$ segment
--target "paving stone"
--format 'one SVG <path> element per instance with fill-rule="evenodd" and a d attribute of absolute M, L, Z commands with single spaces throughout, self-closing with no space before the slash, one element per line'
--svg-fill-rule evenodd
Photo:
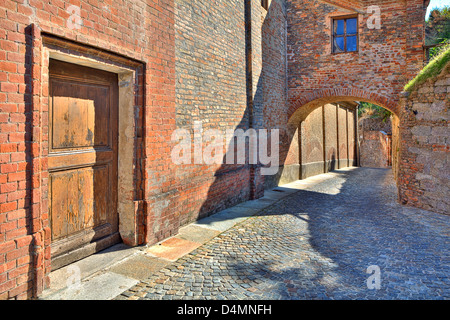
<path fill-rule="evenodd" d="M 146 250 L 146 252 L 155 256 L 169 260 L 176 260 L 201 245 L 201 243 L 199 243 L 183 239 L 176 237 L 166 240 L 159 244 L 152 246 Z"/>
<path fill-rule="evenodd" d="M 396 190 L 390 170 L 359 168 L 354 170 L 339 170 L 325 177 L 317 177 L 307 183 L 299 183 L 297 192 L 291 193 L 271 206 L 267 207 L 256 215 L 228 228 L 218 235 L 167 267 L 154 273 L 147 279 L 116 299 L 131 299 L 137 297 L 147 299 L 256 299 L 316 299 L 320 300 L 339 299 L 450 299 L 449 272 L 450 253 L 449 248 L 450 217 L 414 208 L 404 207 L 396 202 Z M 373 265 L 380 266 L 381 286 L 380 290 L 367 288 L 367 281 L 371 274 L 366 270 Z M 155 290 L 158 282 L 163 283 L 166 290 Z M 185 281 L 187 274 L 190 281 Z"/>
<path fill-rule="evenodd" d="M 134 279 L 143 280 L 149 277 L 153 273 L 161 269 L 166 266 L 169 262 L 162 259 L 157 258 L 148 256 L 143 254 L 138 254 L 122 262 L 111 267 L 109 271 L 123 275 Z"/>
<path fill-rule="evenodd" d="M 220 232 L 218 231 L 200 227 L 198 227 L 194 225 L 188 225 L 180 229 L 178 234 L 177 237 L 186 240 L 193 242 L 199 243 L 203 243 L 208 241 L 217 236 Z"/>

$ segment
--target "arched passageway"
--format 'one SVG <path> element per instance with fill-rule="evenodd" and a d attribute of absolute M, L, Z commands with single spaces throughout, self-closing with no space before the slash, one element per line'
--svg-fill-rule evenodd
<path fill-rule="evenodd" d="M 398 171 L 398 153 L 399 129 L 398 104 L 394 100 L 374 93 L 357 90 L 341 90 L 316 90 L 302 96 L 290 103 L 289 113 L 288 132 L 291 141 L 285 162 L 280 174 L 280 185 L 298 179 L 303 179 L 308 177 L 346 167 L 358 166 L 360 153 L 358 139 L 359 132 L 358 123 L 358 110 L 361 102 L 367 102 L 381 107 L 392 112 L 392 143 L 389 152 L 393 152 L 390 161 L 395 177 Z"/>
<path fill-rule="evenodd" d="M 362 101 L 374 104 L 384 108 L 399 116 L 399 105 L 397 100 L 377 93 L 351 88 L 341 88 L 339 89 L 330 89 L 312 90 L 296 95 L 290 98 L 288 111 L 289 123 L 297 123 L 305 119 L 308 114 L 315 109 L 321 106 L 329 103 Z"/>

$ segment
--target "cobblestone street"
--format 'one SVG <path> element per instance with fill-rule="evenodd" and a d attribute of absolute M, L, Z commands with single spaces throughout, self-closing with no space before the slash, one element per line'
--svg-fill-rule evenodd
<path fill-rule="evenodd" d="M 325 182 L 294 193 L 215 237 L 190 253 L 163 268 L 135 286 L 119 295 L 116 299 L 330 299 L 450 299 L 450 256 L 449 251 L 450 217 L 401 205 L 396 202 L 396 190 L 390 170 L 382 169 L 359 168 L 354 170 L 338 171 L 335 177 Z M 367 280 L 371 275 L 366 268 L 374 265 L 380 268 L 381 289 L 368 289 Z"/>

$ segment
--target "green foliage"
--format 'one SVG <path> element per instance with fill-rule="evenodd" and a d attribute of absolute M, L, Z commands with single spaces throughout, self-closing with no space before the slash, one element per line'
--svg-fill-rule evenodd
<path fill-rule="evenodd" d="M 440 42 L 439 44 L 442 44 L 443 46 L 436 47 L 430 48 L 429 54 L 429 58 L 430 60 L 437 56 L 441 53 L 447 49 L 447 48 L 446 44 L 450 44 L 450 40 L 447 39 Z"/>
<path fill-rule="evenodd" d="M 426 39 L 426 45 L 431 45 L 448 42 L 450 38 L 450 6 L 445 6 L 441 8 L 436 8 L 432 10 L 429 17 L 426 21 L 425 27 Z"/>
<path fill-rule="evenodd" d="M 420 71 L 418 75 L 405 86 L 404 90 L 410 92 L 419 85 L 424 83 L 428 79 L 433 77 L 439 75 L 443 69 L 450 61 L 450 44 L 444 48 L 441 53 L 436 56 Z"/>
<path fill-rule="evenodd" d="M 362 102 L 360 103 L 360 107 L 358 110 L 358 116 L 361 118 L 373 118 L 382 119 L 383 122 L 385 122 L 389 119 L 392 114 L 389 110 L 387 110 L 379 106 L 366 102 Z"/>

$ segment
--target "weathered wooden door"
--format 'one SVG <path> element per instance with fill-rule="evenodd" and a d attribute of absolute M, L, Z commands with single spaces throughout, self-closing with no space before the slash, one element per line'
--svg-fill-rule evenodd
<path fill-rule="evenodd" d="M 49 203 L 52 238 L 52 270 L 85 257 L 120 241 L 118 230 L 117 195 L 118 145 L 118 80 L 116 74 L 51 59 L 49 70 L 49 153 L 48 161 L 49 179 Z"/>

